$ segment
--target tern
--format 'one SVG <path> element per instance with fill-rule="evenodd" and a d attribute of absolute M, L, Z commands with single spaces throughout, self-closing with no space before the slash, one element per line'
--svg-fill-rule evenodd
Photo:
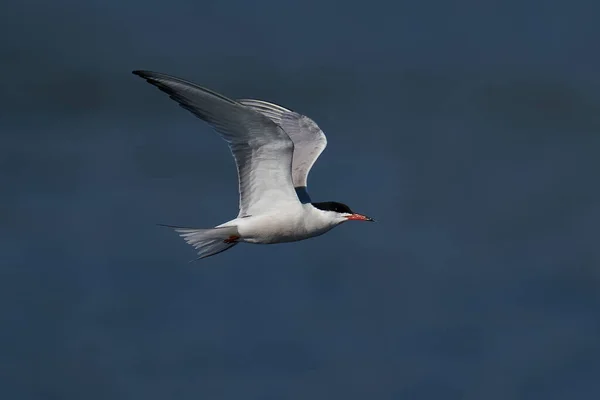
<path fill-rule="evenodd" d="M 313 165 L 328 144 L 325 134 L 312 119 L 281 106 L 264 101 L 252 99 L 233 100 L 215 92 L 179 78 L 160 73 L 136 70 L 132 72 L 166 93 L 182 107 L 212 126 L 228 144 L 237 165 L 239 189 L 239 213 L 236 218 L 213 228 L 201 229 L 170 226 L 198 251 L 198 259 L 215 255 L 231 248 L 242 242 L 256 244 L 271 244 L 298 241 L 321 235 L 347 221 L 373 221 L 373 219 L 354 212 L 345 204 L 338 202 L 312 202 L 307 190 L 307 177 Z"/>

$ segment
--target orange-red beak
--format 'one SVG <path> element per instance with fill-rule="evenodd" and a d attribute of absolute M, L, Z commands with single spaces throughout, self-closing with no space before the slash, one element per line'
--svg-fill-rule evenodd
<path fill-rule="evenodd" d="M 375 220 L 369 217 L 359 214 L 355 214 L 352 214 L 345 218 L 348 220 L 365 221 L 370 222 L 374 222 Z"/>

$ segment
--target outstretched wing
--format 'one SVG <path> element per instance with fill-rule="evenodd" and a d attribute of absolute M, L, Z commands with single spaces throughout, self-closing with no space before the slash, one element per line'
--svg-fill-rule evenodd
<path fill-rule="evenodd" d="M 240 201 L 240 216 L 255 215 L 283 207 L 287 204 L 298 204 L 298 198 L 295 192 L 291 172 L 294 144 L 282 128 L 266 116 L 217 93 L 178 78 L 158 73 L 146 71 L 133 71 L 133 73 L 143 78 L 167 94 L 181 106 L 211 125 L 229 145 L 236 162 L 238 170 Z"/>
<path fill-rule="evenodd" d="M 242 99 L 237 102 L 266 116 L 278 125 L 287 133 L 294 143 L 294 148 L 292 168 L 292 177 L 298 196 L 303 203 L 311 202 L 306 189 L 308 175 L 315 162 L 327 145 L 327 140 L 324 133 L 313 120 L 308 117 L 287 109 L 278 105 L 264 101 L 251 99 Z"/>

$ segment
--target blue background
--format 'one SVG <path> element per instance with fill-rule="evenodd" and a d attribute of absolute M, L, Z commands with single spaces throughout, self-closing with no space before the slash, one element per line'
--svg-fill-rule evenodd
<path fill-rule="evenodd" d="M 265 1 L 9 1 L 0 3 L 0 396 L 5 399 L 591 399 L 600 398 L 600 229 L 600 160 L 600 28 L 597 3 L 549 1 L 293 2 Z M 314 201 L 339 200 L 379 221 L 375 224 L 348 223 L 317 239 L 274 246 L 242 246 L 192 265 L 195 252 L 178 237 L 155 223 L 210 227 L 237 215 L 236 169 L 226 145 L 205 125 L 130 72 L 134 69 L 149 69 L 185 78 L 234 98 L 247 97 L 269 100 L 311 116 L 328 135 L 329 145 L 309 177 Z"/>

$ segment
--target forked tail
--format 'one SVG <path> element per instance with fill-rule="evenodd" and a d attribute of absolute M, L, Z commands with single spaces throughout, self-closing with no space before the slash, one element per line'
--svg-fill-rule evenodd
<path fill-rule="evenodd" d="M 229 249 L 238 243 L 239 233 L 236 226 L 203 229 L 189 228 L 166 225 L 161 225 L 173 228 L 189 244 L 198 250 L 198 259 L 200 259 L 215 255 Z"/>

